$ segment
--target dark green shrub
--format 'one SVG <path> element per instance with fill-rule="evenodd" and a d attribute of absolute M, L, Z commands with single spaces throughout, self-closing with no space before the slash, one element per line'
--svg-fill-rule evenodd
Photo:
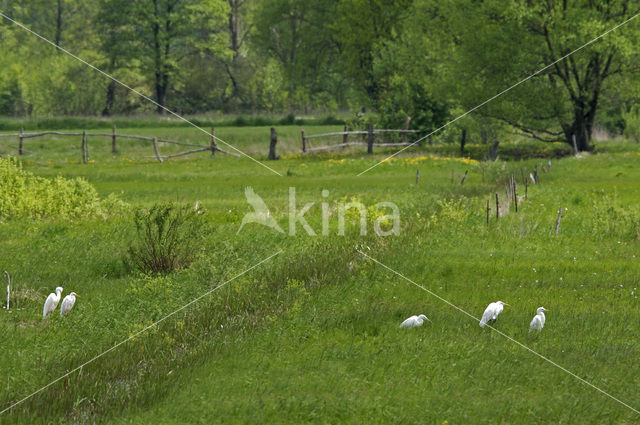
<path fill-rule="evenodd" d="M 137 233 L 137 242 L 129 247 L 128 256 L 125 261 L 127 265 L 144 273 L 153 274 L 165 274 L 177 269 L 187 267 L 194 259 L 201 237 L 203 225 L 201 217 L 202 210 L 186 206 L 167 203 L 165 204 L 157 204 L 148 209 L 141 209 L 136 212 L 134 217 Z"/>

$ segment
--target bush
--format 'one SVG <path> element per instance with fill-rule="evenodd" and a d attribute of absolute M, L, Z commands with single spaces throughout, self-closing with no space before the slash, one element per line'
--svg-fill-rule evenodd
<path fill-rule="evenodd" d="M 68 179 L 61 177 L 50 179 L 35 176 L 31 173 L 23 170 L 19 162 L 12 157 L 0 158 L 0 221 L 9 219 L 22 218 L 42 218 L 51 217 L 72 219 L 104 216 L 108 213 L 124 209 L 126 204 L 111 196 L 105 200 L 100 199 L 95 189 L 85 180 L 80 178 Z"/>
<path fill-rule="evenodd" d="M 141 209 L 135 212 L 134 218 L 137 234 L 137 242 L 128 249 L 128 257 L 124 260 L 127 265 L 144 273 L 153 274 L 165 274 L 180 268 L 186 267 L 193 261 L 203 225 L 201 218 L 202 210 L 185 206 L 181 206 L 171 203 L 157 204 L 148 209 Z"/>

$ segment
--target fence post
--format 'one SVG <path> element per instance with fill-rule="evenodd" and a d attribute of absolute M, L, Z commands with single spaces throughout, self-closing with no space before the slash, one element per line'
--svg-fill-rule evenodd
<path fill-rule="evenodd" d="M 409 126 L 411 119 L 410 115 L 405 118 L 404 129 L 406 131 L 410 130 L 409 129 Z M 405 132 L 402 135 L 402 143 L 406 144 L 407 142 L 407 133 Z"/>
<path fill-rule="evenodd" d="M 215 155 L 216 149 L 217 147 L 215 139 L 215 130 L 212 126 L 211 131 L 211 156 L 214 157 Z"/>
<path fill-rule="evenodd" d="M 347 147 L 348 139 L 348 133 L 347 135 L 348 130 L 348 126 L 346 125 L 344 126 L 343 143 L 345 149 Z"/>
<path fill-rule="evenodd" d="M 496 220 L 500 219 L 499 218 L 499 202 L 498 193 L 495 193 L 496 203 Z"/>
<path fill-rule="evenodd" d="M 277 159 L 276 150 L 277 138 L 277 134 L 275 128 L 271 128 L 270 145 L 268 159 L 271 160 L 275 160 Z"/>
<path fill-rule="evenodd" d="M 82 154 L 83 162 L 85 165 L 88 161 L 88 151 L 86 135 L 86 131 L 83 131 L 82 138 Z"/>
<path fill-rule="evenodd" d="M 558 235 L 559 231 L 560 223 L 562 216 L 562 212 L 563 208 L 562 206 L 559 210 L 555 228 L 555 234 Z"/>
<path fill-rule="evenodd" d="M 419 169 L 417 169 L 416 178 L 416 186 L 419 182 L 420 178 L 420 173 Z"/>
<path fill-rule="evenodd" d="M 153 139 L 153 143 L 154 151 L 157 159 L 161 164 L 163 161 L 159 153 L 159 151 L 157 141 L 157 137 L 154 137 Z"/>
<path fill-rule="evenodd" d="M 576 139 L 576 135 L 574 134 L 572 134 L 572 143 L 573 145 L 574 155 L 578 155 L 578 151 Z"/>
<path fill-rule="evenodd" d="M 301 131 L 302 139 L 302 152 L 305 153 L 306 151 L 306 146 L 305 131 L 303 130 Z"/>
<path fill-rule="evenodd" d="M 11 279 L 9 273 L 5 270 L 4 272 L 7 278 L 7 293 L 6 306 L 7 312 L 10 308 L 10 304 L 11 284 Z"/>
<path fill-rule="evenodd" d="M 512 174 L 511 178 L 512 184 L 513 198 L 515 207 L 515 211 L 517 214 L 518 210 L 518 204 L 517 187 L 517 183 L 514 175 Z"/>
<path fill-rule="evenodd" d="M 374 133 L 373 123 L 369 123 L 368 126 L 368 134 L 367 147 L 367 151 L 368 155 L 373 153 Z"/>
<path fill-rule="evenodd" d="M 23 153 L 23 127 L 20 127 L 19 142 L 19 155 L 22 155 Z"/>
<path fill-rule="evenodd" d="M 114 154 L 117 152 L 116 131 L 116 126 L 117 125 L 113 124 L 112 129 L 112 154 Z"/>

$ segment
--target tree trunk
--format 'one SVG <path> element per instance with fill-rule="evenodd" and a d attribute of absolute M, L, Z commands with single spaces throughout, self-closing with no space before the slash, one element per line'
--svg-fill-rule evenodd
<path fill-rule="evenodd" d="M 102 116 L 110 116 L 113 112 L 115 101 L 115 96 L 116 84 L 114 81 L 110 81 L 107 87 L 106 96 L 105 106 L 102 112 Z"/>
<path fill-rule="evenodd" d="M 56 30 L 55 37 L 54 41 L 56 46 L 60 47 L 61 40 L 62 36 L 62 24 L 63 4 L 63 0 L 57 0 L 56 21 Z M 55 50 L 59 53 L 61 51 Z"/>
<path fill-rule="evenodd" d="M 566 142 L 571 146 L 573 146 L 573 138 L 575 134 L 577 150 L 581 152 L 584 151 L 591 151 L 592 147 L 590 143 L 594 120 L 595 116 L 594 109 L 585 110 L 586 108 L 577 106 L 575 110 L 573 123 L 571 125 L 564 128 Z"/>

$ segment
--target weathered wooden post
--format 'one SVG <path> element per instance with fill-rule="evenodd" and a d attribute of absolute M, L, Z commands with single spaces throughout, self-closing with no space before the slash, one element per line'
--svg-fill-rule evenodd
<path fill-rule="evenodd" d="M 23 153 L 23 127 L 20 127 L 19 140 L 19 155 L 22 155 Z"/>
<path fill-rule="evenodd" d="M 468 172 L 468 170 L 465 170 L 465 172 L 461 179 L 460 184 L 461 185 L 463 185 L 465 180 L 466 180 Z"/>
<path fill-rule="evenodd" d="M 419 182 L 420 178 L 420 173 L 419 169 L 417 169 L 416 178 L 416 186 Z"/>
<path fill-rule="evenodd" d="M 348 143 L 348 126 L 346 125 L 344 126 L 343 143 L 343 148 L 346 148 Z"/>
<path fill-rule="evenodd" d="M 305 131 L 303 130 L 301 131 L 302 139 L 302 152 L 305 153 L 306 151 L 306 146 Z"/>
<path fill-rule="evenodd" d="M 489 225 L 490 215 L 490 202 L 489 198 L 487 198 L 486 209 L 486 221 L 487 225 Z"/>
<path fill-rule="evenodd" d="M 82 154 L 83 162 L 85 165 L 88 161 L 88 151 L 86 135 L 86 131 L 83 131 L 82 138 Z"/>
<path fill-rule="evenodd" d="M 555 233 L 557 236 L 559 232 L 560 222 L 562 217 L 562 213 L 563 207 L 561 207 L 558 213 L 558 217 L 556 223 L 555 229 Z"/>
<path fill-rule="evenodd" d="M 161 155 L 160 157 L 157 141 L 157 137 L 154 137 L 153 140 L 153 144 L 155 155 L 158 161 L 161 163 L 163 162 Z"/>
<path fill-rule="evenodd" d="M 573 145 L 574 155 L 578 155 L 578 151 L 576 139 L 576 135 L 574 133 L 572 136 L 572 141 Z"/>
<path fill-rule="evenodd" d="M 498 221 L 499 217 L 499 202 L 498 193 L 495 193 L 496 203 L 496 218 Z"/>
<path fill-rule="evenodd" d="M 513 196 L 513 198 L 515 206 L 515 211 L 517 214 L 518 210 L 518 206 L 517 187 L 517 183 L 514 175 L 512 175 Z"/>
<path fill-rule="evenodd" d="M 270 143 L 270 145 L 268 157 L 269 160 L 275 160 L 277 159 L 276 150 L 277 138 L 277 134 L 275 128 L 271 128 Z"/>
<path fill-rule="evenodd" d="M 214 157 L 215 155 L 216 149 L 217 147 L 215 139 L 215 129 L 213 128 L 211 128 L 211 156 Z"/>
<path fill-rule="evenodd" d="M 4 272 L 7 278 L 7 292 L 6 305 L 6 309 L 9 310 L 10 308 L 10 304 L 11 284 L 11 279 L 9 273 L 5 270 Z"/>
<path fill-rule="evenodd" d="M 462 157 L 464 153 L 464 149 L 466 142 L 466 138 L 467 132 L 466 128 L 462 128 L 462 133 L 460 145 L 460 153 Z"/>
<path fill-rule="evenodd" d="M 116 130 L 116 126 L 114 123 L 112 126 L 112 154 L 113 154 L 117 153 Z"/>
<path fill-rule="evenodd" d="M 407 139 L 408 135 L 407 131 L 409 130 L 410 120 L 411 122 L 411 117 L 407 116 L 405 119 L 404 128 L 405 132 L 403 132 L 402 137 L 402 143 L 405 144 L 407 143 Z"/>
<path fill-rule="evenodd" d="M 368 135 L 367 144 L 367 153 L 372 155 L 373 151 L 374 135 L 374 130 L 373 123 L 369 123 L 367 132 L 368 130 L 367 137 Z"/>

